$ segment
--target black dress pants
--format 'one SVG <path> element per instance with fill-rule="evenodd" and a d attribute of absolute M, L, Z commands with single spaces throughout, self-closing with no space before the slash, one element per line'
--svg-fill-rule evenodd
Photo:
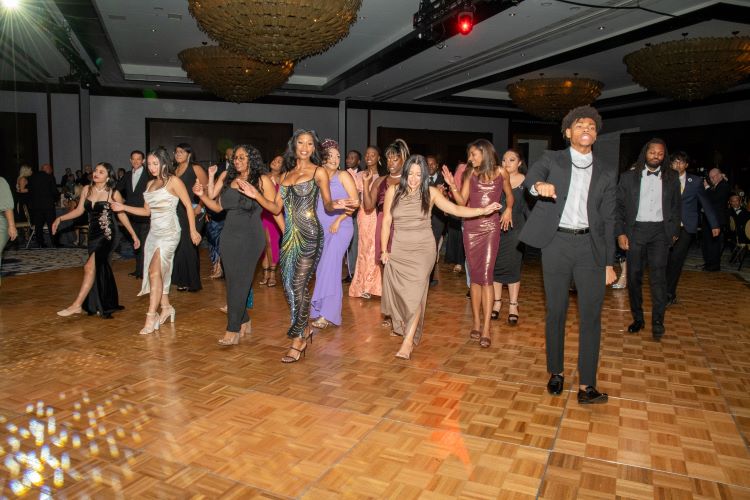
<path fill-rule="evenodd" d="M 553 374 L 564 373 L 564 346 L 565 328 L 569 299 L 569 289 L 572 278 L 576 282 L 579 319 L 579 339 L 578 368 L 580 385 L 595 386 L 599 355 L 601 332 L 601 313 L 605 290 L 605 267 L 597 264 L 594 259 L 590 234 L 579 235 L 557 232 L 551 243 L 542 250 L 543 277 L 546 301 L 546 324 L 545 328 L 547 364 L 548 371 Z"/>
<path fill-rule="evenodd" d="M 46 242 L 45 242 L 43 229 L 45 224 L 47 225 L 49 232 L 52 246 L 57 246 L 56 242 L 57 238 L 52 233 L 52 226 L 56 217 L 56 213 L 54 207 L 41 209 L 33 209 L 31 213 L 32 221 L 35 227 L 35 236 L 40 247 L 46 247 Z"/>
<path fill-rule="evenodd" d="M 137 278 L 142 278 L 144 274 L 143 270 L 144 266 L 144 261 L 143 248 L 150 229 L 150 223 L 148 219 L 144 221 L 131 221 L 131 224 L 141 244 L 140 248 L 134 249 L 135 257 L 135 268 L 134 272 Z"/>
<path fill-rule="evenodd" d="M 652 303 L 652 321 L 659 321 L 663 322 L 666 305 L 667 287 L 666 270 L 670 244 L 664 231 L 664 222 L 636 222 L 629 240 L 629 247 L 627 255 L 627 285 L 632 316 L 635 321 L 644 321 L 642 288 L 643 276 L 646 265 L 648 265 Z"/>
<path fill-rule="evenodd" d="M 670 299 L 677 296 L 676 291 L 681 274 L 682 269 L 695 235 L 686 231 L 683 226 L 678 239 L 670 250 L 667 263 L 667 298 Z"/>

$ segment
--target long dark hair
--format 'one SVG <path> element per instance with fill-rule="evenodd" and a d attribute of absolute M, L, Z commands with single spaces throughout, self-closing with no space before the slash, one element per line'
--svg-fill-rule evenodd
<path fill-rule="evenodd" d="M 267 173 L 267 168 L 262 159 L 260 152 L 254 146 L 243 144 L 239 144 L 233 148 L 233 152 L 232 157 L 234 158 L 239 150 L 243 150 L 247 153 L 248 159 L 248 183 L 252 185 L 262 194 L 263 190 L 260 180 L 261 176 Z M 224 180 L 223 189 L 227 189 L 233 180 L 240 176 L 234 165 L 233 160 L 227 168 L 227 173 Z"/>
<path fill-rule="evenodd" d="M 180 143 L 175 146 L 175 150 L 179 148 L 185 151 L 188 155 L 187 164 L 189 168 L 195 161 L 195 156 L 192 148 L 190 144 L 186 143 Z M 173 161 L 173 174 L 176 170 L 178 165 L 177 165 L 176 161 Z"/>
<path fill-rule="evenodd" d="M 116 180 L 115 171 L 113 165 L 107 162 L 100 162 L 95 164 L 95 168 L 99 166 L 103 167 L 107 170 L 108 178 L 105 185 L 106 189 L 111 191 L 116 185 Z"/>
<path fill-rule="evenodd" d="M 467 153 L 471 148 L 475 148 L 481 151 L 483 156 L 482 163 L 478 167 L 478 176 L 485 181 L 492 178 L 492 174 L 498 163 L 498 155 L 492 143 L 485 139 L 478 139 L 468 145 L 467 149 Z M 467 172 L 471 173 L 474 167 L 477 167 L 471 163 L 471 159 L 467 161 L 468 165 L 472 168 L 467 168 Z"/>
<path fill-rule="evenodd" d="M 162 146 L 158 146 L 158 147 L 148 152 L 148 156 L 154 156 L 159 162 L 160 167 L 158 175 L 156 177 L 161 180 L 165 181 L 174 174 L 174 162 L 172 157 L 166 149 Z"/>
<path fill-rule="evenodd" d="M 527 168 L 526 161 L 521 151 L 515 148 L 508 148 L 503 154 L 510 152 L 516 155 L 519 159 L 519 166 L 518 170 L 521 174 L 525 175 L 527 172 Z M 502 163 L 502 156 L 501 161 Z"/>
<path fill-rule="evenodd" d="M 309 134 L 312 137 L 314 145 L 314 151 L 309 160 L 314 164 L 318 166 L 322 165 L 320 146 L 320 141 L 315 131 L 313 130 L 297 129 L 288 142 L 286 150 L 283 155 L 284 160 L 281 171 L 283 173 L 289 172 L 295 168 L 297 164 L 296 149 L 296 142 L 300 135 Z"/>
<path fill-rule="evenodd" d="M 636 162 L 635 168 L 638 172 L 640 176 L 646 167 L 646 154 L 650 146 L 654 144 L 662 145 L 664 149 L 664 157 L 660 165 L 661 173 L 661 178 L 663 182 L 670 181 L 677 177 L 677 173 L 670 166 L 670 158 L 665 141 L 659 138 L 652 138 L 644 145 L 640 153 Z"/>
<path fill-rule="evenodd" d="M 429 172 L 424 155 L 415 154 L 408 157 L 404 163 L 402 173 L 399 184 L 397 185 L 391 209 L 392 211 L 396 206 L 400 199 L 408 194 L 408 176 L 410 168 L 414 165 L 420 166 L 421 181 L 419 187 L 419 193 L 421 201 L 422 213 L 428 213 L 430 206 Z"/>

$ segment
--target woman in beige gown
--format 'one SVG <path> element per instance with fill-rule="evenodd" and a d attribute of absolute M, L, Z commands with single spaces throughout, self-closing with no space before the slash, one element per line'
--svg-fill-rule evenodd
<path fill-rule="evenodd" d="M 405 337 L 396 357 L 408 360 L 414 345 L 418 344 L 421 338 L 430 274 L 435 261 L 436 251 L 431 226 L 431 211 L 433 204 L 446 213 L 460 217 L 477 217 L 490 214 L 500 209 L 498 202 L 481 208 L 460 207 L 450 202 L 437 188 L 429 186 L 429 176 L 426 161 L 422 155 L 412 155 L 406 161 L 400 183 L 389 187 L 385 194 L 383 223 L 381 235 L 381 249 L 388 249 L 391 224 L 394 228 L 391 252 L 382 251 L 381 258 L 384 265 L 381 310 L 383 314 L 391 317 L 393 333 Z"/>

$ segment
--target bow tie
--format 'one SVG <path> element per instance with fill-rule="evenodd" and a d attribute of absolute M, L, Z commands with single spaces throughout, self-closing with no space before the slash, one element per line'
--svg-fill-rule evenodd
<path fill-rule="evenodd" d="M 651 171 L 647 169 L 647 176 L 654 175 L 658 176 L 659 172 L 660 174 L 660 169 L 657 169 L 653 171 Z"/>

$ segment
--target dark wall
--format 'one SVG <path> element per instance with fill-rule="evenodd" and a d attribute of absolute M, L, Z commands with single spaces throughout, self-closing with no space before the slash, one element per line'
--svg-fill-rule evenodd
<path fill-rule="evenodd" d="M 466 149 L 468 144 L 478 139 L 483 138 L 492 142 L 493 134 L 489 132 L 464 132 L 418 129 L 413 129 L 378 127 L 377 132 L 377 143 L 382 153 L 397 137 L 405 140 L 412 154 L 431 155 L 436 155 L 441 163 L 448 165 L 453 171 L 458 163 L 466 161 L 467 157 Z"/>
<path fill-rule="evenodd" d="M 730 185 L 738 183 L 747 191 L 750 186 L 750 149 L 746 142 L 750 136 L 750 121 L 733 123 L 658 130 L 622 134 L 620 140 L 620 171 L 627 169 L 636 161 L 642 147 L 651 139 L 656 137 L 664 140 L 670 153 L 680 150 L 686 151 L 691 158 L 689 170 L 700 175 L 706 174 L 711 168 L 718 167 L 729 177 Z"/>
<path fill-rule="evenodd" d="M 161 145 L 171 152 L 178 143 L 187 143 L 191 145 L 196 161 L 205 167 L 215 163 L 223 158 L 225 149 L 240 144 L 250 144 L 259 150 L 266 164 L 277 154 L 283 153 L 293 132 L 292 124 L 249 122 L 233 122 L 159 119 L 146 119 L 146 142 L 148 150 Z"/>
<path fill-rule="evenodd" d="M 5 177 L 12 189 L 15 185 L 19 169 L 22 164 L 28 164 L 35 170 L 38 166 L 38 153 L 36 119 L 36 115 L 32 113 L 22 113 L 0 112 L 0 176 Z"/>

